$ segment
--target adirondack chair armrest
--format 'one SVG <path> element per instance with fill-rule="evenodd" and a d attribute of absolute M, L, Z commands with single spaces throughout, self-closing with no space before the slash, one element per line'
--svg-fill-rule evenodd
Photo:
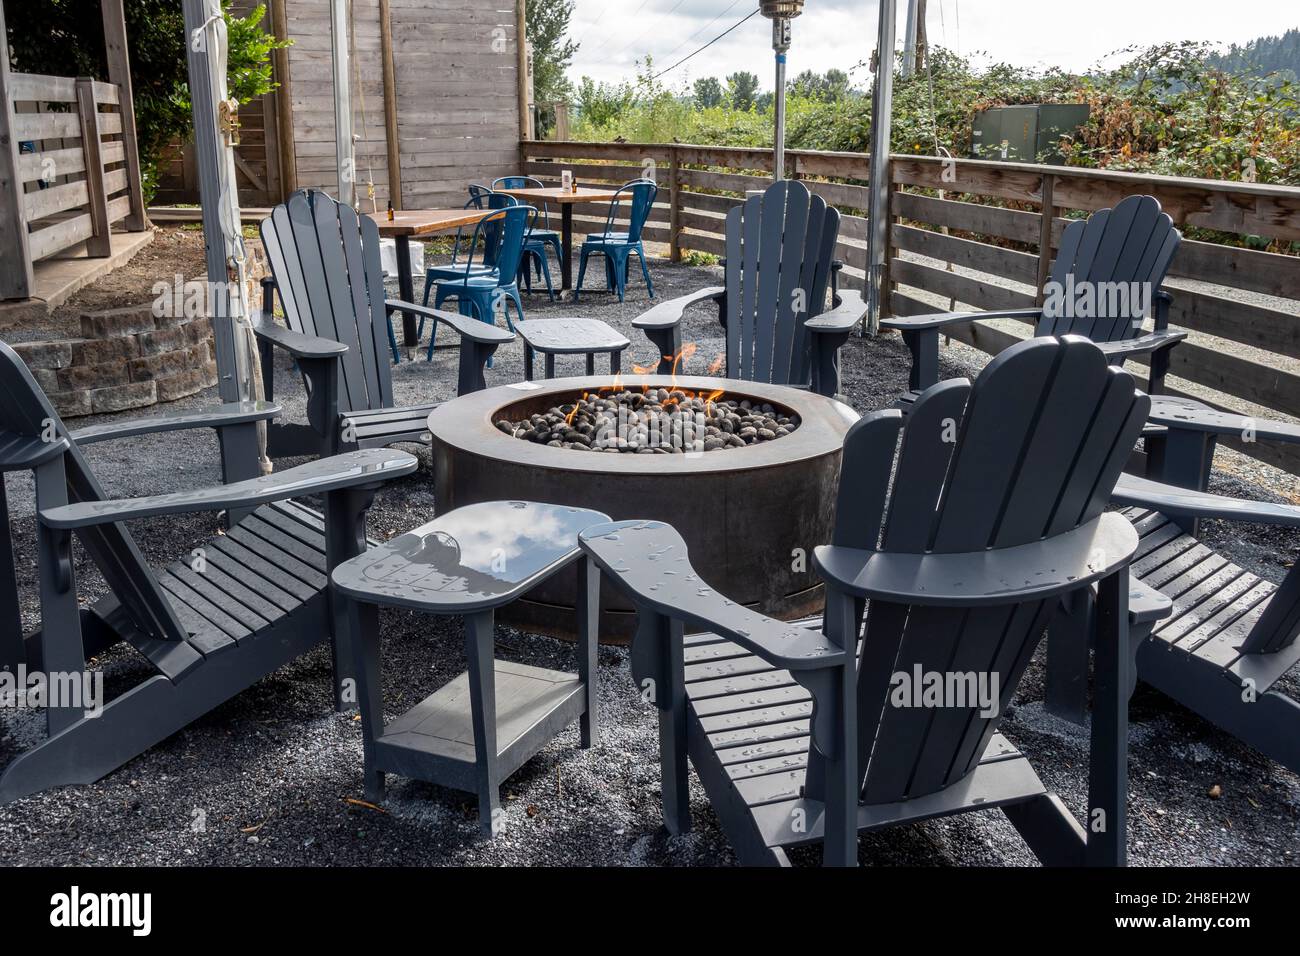
<path fill-rule="evenodd" d="M 867 314 L 867 306 L 860 293 L 855 290 L 843 290 L 836 297 L 832 310 L 807 321 L 804 327 L 813 332 L 822 334 L 831 333 L 849 333 Z"/>
<path fill-rule="evenodd" d="M 1016 318 L 1036 321 L 1042 314 L 1041 308 L 1019 309 L 961 313 L 940 313 L 902 317 L 895 316 L 881 319 L 879 326 L 903 332 L 918 332 L 939 329 L 946 326 L 979 320 L 1003 318 Z"/>
<path fill-rule="evenodd" d="M 906 604 L 942 607 L 975 607 L 1003 605 L 1060 596 L 1107 577 L 1130 560 L 1139 540 L 1131 524 L 1117 513 L 1108 513 L 1064 534 L 1022 545 L 967 553 L 913 553 L 874 551 L 826 545 L 814 549 L 814 565 L 823 579 L 854 596 Z"/>
<path fill-rule="evenodd" d="M 514 340 L 514 332 L 456 313 L 421 306 L 395 299 L 390 299 L 385 302 L 387 312 L 400 311 L 420 315 L 449 326 L 463 337 L 482 344 L 499 344 Z"/>
<path fill-rule="evenodd" d="M 725 294 L 725 287 L 709 287 L 658 304 L 633 320 L 633 327 L 647 331 L 671 328 L 679 324 L 687 308 L 695 304 L 706 301 L 716 301 Z"/>
<path fill-rule="evenodd" d="M 1300 506 L 1251 501 L 1213 494 L 1161 483 L 1129 474 L 1122 474 L 1111 497 L 1112 503 L 1153 509 L 1171 516 L 1184 516 L 1194 518 L 1212 518 L 1300 528 Z"/>
<path fill-rule="evenodd" d="M 69 437 L 80 446 L 97 442 L 144 435 L 208 427 L 215 428 L 265 421 L 278 417 L 282 410 L 281 406 L 271 402 L 256 401 L 229 403 L 202 409 L 185 409 L 127 421 L 95 425 L 71 431 Z"/>
<path fill-rule="evenodd" d="M 234 509 L 247 509 L 274 502 L 378 483 L 413 473 L 418 466 L 418 459 L 406 452 L 378 448 L 359 450 L 321 459 L 266 476 L 205 489 L 134 498 L 85 502 L 44 509 L 39 514 L 41 522 L 51 528 L 71 530 L 125 520 L 183 513 L 213 512 Z"/>
<path fill-rule="evenodd" d="M 295 332 L 277 324 L 264 314 L 253 326 L 254 333 L 260 339 L 285 350 L 298 360 L 325 359 L 343 355 L 349 349 L 345 344 L 328 339 Z"/>
<path fill-rule="evenodd" d="M 1170 617 L 1173 611 L 1172 599 L 1132 576 L 1129 583 L 1129 621 L 1133 625 L 1150 623 Z"/>
<path fill-rule="evenodd" d="M 1117 341 L 1096 343 L 1106 356 L 1110 359 L 1153 353 L 1170 347 L 1187 338 L 1187 332 L 1165 330 L 1149 333 L 1132 339 Z"/>
<path fill-rule="evenodd" d="M 1152 408 L 1148 420 L 1154 425 L 1162 426 L 1170 431 L 1198 432 L 1239 436 L 1246 440 L 1300 443 L 1300 425 L 1258 418 L 1215 408 L 1192 399 L 1176 396 L 1158 395 L 1152 397 Z"/>
<path fill-rule="evenodd" d="M 804 671 L 843 664 L 851 652 L 838 649 L 817 630 L 773 619 L 729 600 L 708 586 L 690 565 L 685 542 L 672 526 L 657 521 L 629 520 L 592 525 L 579 533 L 579 545 L 608 576 L 609 581 L 635 603 L 639 610 L 648 610 L 682 622 L 688 632 L 703 631 L 713 632 L 751 651 L 773 665 L 792 671 Z M 666 567 L 678 573 L 668 577 L 662 573 Z"/>

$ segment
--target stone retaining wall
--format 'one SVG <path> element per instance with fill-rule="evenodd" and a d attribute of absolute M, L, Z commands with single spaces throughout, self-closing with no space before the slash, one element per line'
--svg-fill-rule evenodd
<path fill-rule="evenodd" d="M 126 410 L 179 399 L 216 384 L 217 372 L 213 349 L 211 321 L 205 317 L 156 317 L 153 303 L 81 315 L 81 338 L 17 343 L 11 346 L 23 358 L 61 416 L 66 418 Z"/>

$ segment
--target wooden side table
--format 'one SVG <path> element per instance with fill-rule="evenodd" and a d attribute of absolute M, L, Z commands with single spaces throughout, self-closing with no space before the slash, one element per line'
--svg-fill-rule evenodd
<path fill-rule="evenodd" d="M 609 352 L 611 374 L 617 374 L 621 368 L 621 352 L 631 345 L 628 339 L 603 321 L 586 318 L 559 318 L 527 321 L 516 323 L 515 330 L 524 341 L 525 380 L 532 381 L 534 373 L 534 351 L 544 354 L 546 379 L 554 377 L 556 355 L 583 354 L 586 359 L 586 375 L 594 375 L 594 355 L 599 352 Z"/>
<path fill-rule="evenodd" d="M 331 579 L 348 602 L 364 745 L 366 799 L 382 800 L 385 773 L 395 773 L 478 794 L 482 831 L 489 837 L 499 830 L 499 785 L 573 720 L 580 720 L 581 747 L 590 747 L 596 735 L 596 663 L 599 611 L 599 570 L 578 548 L 577 534 L 589 525 L 610 520 L 598 511 L 517 501 L 474 504 L 457 509 L 336 567 Z M 468 670 L 386 726 L 382 711 L 379 606 L 407 608 L 431 614 L 464 616 Z M 579 672 L 575 674 L 494 660 L 494 612 L 573 562 L 578 561 Z"/>

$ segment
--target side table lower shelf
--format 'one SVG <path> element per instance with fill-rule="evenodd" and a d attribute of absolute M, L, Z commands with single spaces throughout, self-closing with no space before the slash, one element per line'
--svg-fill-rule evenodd
<path fill-rule="evenodd" d="M 441 784 L 473 793 L 479 791 L 479 763 L 475 743 L 468 672 L 464 673 L 388 724 L 374 745 L 374 771 L 422 779 L 436 779 Z M 544 747 L 557 733 L 586 711 L 585 687 L 575 674 L 499 660 L 495 661 L 497 779 L 504 779 Z"/>

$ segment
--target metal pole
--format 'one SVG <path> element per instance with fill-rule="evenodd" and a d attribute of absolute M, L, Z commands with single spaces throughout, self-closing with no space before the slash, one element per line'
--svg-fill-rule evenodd
<path fill-rule="evenodd" d="M 868 309 L 867 323 L 869 332 L 874 335 L 878 329 L 882 310 L 882 276 L 887 248 L 889 223 L 889 201 L 891 174 L 889 165 L 894 49 L 896 30 L 896 0 L 881 0 L 878 29 L 876 70 L 873 93 L 869 182 L 867 299 Z"/>
<path fill-rule="evenodd" d="M 918 8 L 918 0 L 908 0 L 906 23 L 905 28 L 903 61 L 900 73 L 903 78 L 909 78 L 914 74 L 916 67 Z"/>
<path fill-rule="evenodd" d="M 331 0 L 331 38 L 338 190 L 338 202 L 355 207 L 355 165 L 348 48 L 350 0 Z"/>
<path fill-rule="evenodd" d="M 773 179 L 778 182 L 785 178 L 785 160 L 786 66 L 786 56 L 791 40 L 791 24 L 788 18 L 781 17 L 772 20 L 773 34 L 773 47 L 775 54 L 774 123 L 774 144 Z"/>

